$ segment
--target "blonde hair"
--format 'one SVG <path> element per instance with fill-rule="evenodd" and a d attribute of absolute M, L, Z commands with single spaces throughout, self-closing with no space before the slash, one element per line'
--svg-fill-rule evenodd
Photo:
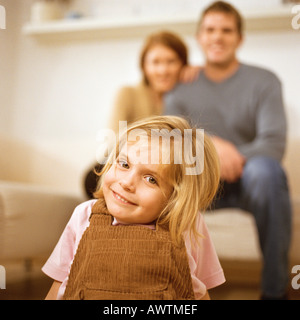
<path fill-rule="evenodd" d="M 173 187 L 173 190 L 167 204 L 157 219 L 157 224 L 168 225 L 171 237 L 174 242 L 179 245 L 182 243 L 182 236 L 186 231 L 190 231 L 190 236 L 194 235 L 196 239 L 199 234 L 196 229 L 196 219 L 199 211 L 205 211 L 211 203 L 217 191 L 220 177 L 218 156 L 211 140 L 205 133 L 202 147 L 203 153 L 202 155 L 204 164 L 201 174 L 185 174 L 190 166 L 191 161 L 183 161 L 177 164 L 173 157 L 170 164 L 163 164 L 168 170 L 164 172 L 169 181 Z M 119 155 L 120 145 L 122 145 L 127 138 L 127 134 L 134 129 L 141 129 L 152 135 L 154 130 L 159 130 L 166 129 L 170 131 L 174 130 L 183 137 L 186 129 L 192 129 L 186 120 L 180 117 L 174 116 L 153 116 L 133 123 L 121 137 L 110 156 L 106 164 L 100 173 L 101 177 L 99 188 L 95 195 L 96 198 L 103 198 L 102 183 L 103 177 L 111 167 Z M 186 144 L 194 150 L 197 148 L 197 143 L 196 128 L 193 128 L 193 135 L 183 139 L 182 151 L 186 150 Z M 173 153 L 180 152 L 175 147 L 175 143 L 170 143 Z"/>

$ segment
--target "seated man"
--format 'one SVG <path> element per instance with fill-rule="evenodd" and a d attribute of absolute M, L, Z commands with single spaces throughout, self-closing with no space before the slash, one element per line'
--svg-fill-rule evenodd
<path fill-rule="evenodd" d="M 286 137 L 286 119 L 283 106 L 280 80 L 273 74 L 266 70 L 241 63 L 236 59 L 236 52 L 242 41 L 242 18 L 235 8 L 225 2 L 219 1 L 210 5 L 203 13 L 198 25 L 197 39 L 203 50 L 206 60 L 205 66 L 196 82 L 178 85 L 165 99 L 165 113 L 180 115 L 190 118 L 193 124 L 204 128 L 212 136 L 220 158 L 221 168 L 221 177 L 224 183 L 221 194 L 216 200 L 216 207 L 239 207 L 253 214 L 256 222 L 263 258 L 262 285 L 261 283 L 262 299 L 281 299 L 286 298 L 287 287 L 289 279 L 288 262 L 291 228 L 291 206 L 286 176 L 280 164 L 285 149 Z"/>

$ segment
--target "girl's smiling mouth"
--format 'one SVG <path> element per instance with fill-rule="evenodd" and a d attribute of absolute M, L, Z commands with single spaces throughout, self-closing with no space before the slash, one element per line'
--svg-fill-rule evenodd
<path fill-rule="evenodd" d="M 119 194 L 112 190 L 112 191 L 114 198 L 121 202 L 121 203 L 125 204 L 136 205 L 125 198 L 123 197 Z"/>

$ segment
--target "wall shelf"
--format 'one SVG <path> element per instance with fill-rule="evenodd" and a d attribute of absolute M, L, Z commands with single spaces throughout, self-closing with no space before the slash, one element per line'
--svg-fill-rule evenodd
<path fill-rule="evenodd" d="M 83 18 L 76 20 L 60 20 L 42 23 L 28 23 L 22 27 L 23 34 L 40 38 L 46 37 L 61 38 L 76 38 L 107 37 L 115 37 L 144 35 L 148 32 L 152 32 L 156 30 L 168 29 L 183 34 L 188 34 L 193 35 L 195 31 L 198 15 L 197 16 L 165 17 L 132 17 L 116 19 Z M 291 6 L 280 6 L 282 7 L 261 10 L 249 11 L 243 13 L 245 20 L 245 27 L 247 31 L 270 30 L 284 30 L 292 29 L 291 22 L 293 15 L 291 12 Z"/>
<path fill-rule="evenodd" d="M 113 20 L 102 20 L 94 18 L 84 18 L 77 20 L 66 20 L 49 22 L 41 24 L 26 24 L 23 28 L 23 32 L 25 35 L 38 36 L 59 36 L 63 37 L 67 36 L 74 37 L 91 37 L 95 36 L 110 37 L 116 37 L 125 35 L 130 36 L 138 35 L 147 32 L 148 30 L 163 29 L 161 28 L 170 29 L 179 29 L 184 28 L 184 32 L 189 32 L 190 29 L 193 29 L 196 19 L 185 18 L 175 19 L 132 18 Z"/>

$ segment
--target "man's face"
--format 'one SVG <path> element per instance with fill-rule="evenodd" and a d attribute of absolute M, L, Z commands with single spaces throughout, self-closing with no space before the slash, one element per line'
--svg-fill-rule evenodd
<path fill-rule="evenodd" d="M 208 64 L 216 65 L 225 67 L 227 66 L 236 59 L 236 51 L 241 43 L 242 38 L 238 31 L 236 21 L 234 16 L 230 14 L 226 14 L 221 12 L 208 12 L 204 17 L 198 33 L 197 39 L 205 55 Z"/>

